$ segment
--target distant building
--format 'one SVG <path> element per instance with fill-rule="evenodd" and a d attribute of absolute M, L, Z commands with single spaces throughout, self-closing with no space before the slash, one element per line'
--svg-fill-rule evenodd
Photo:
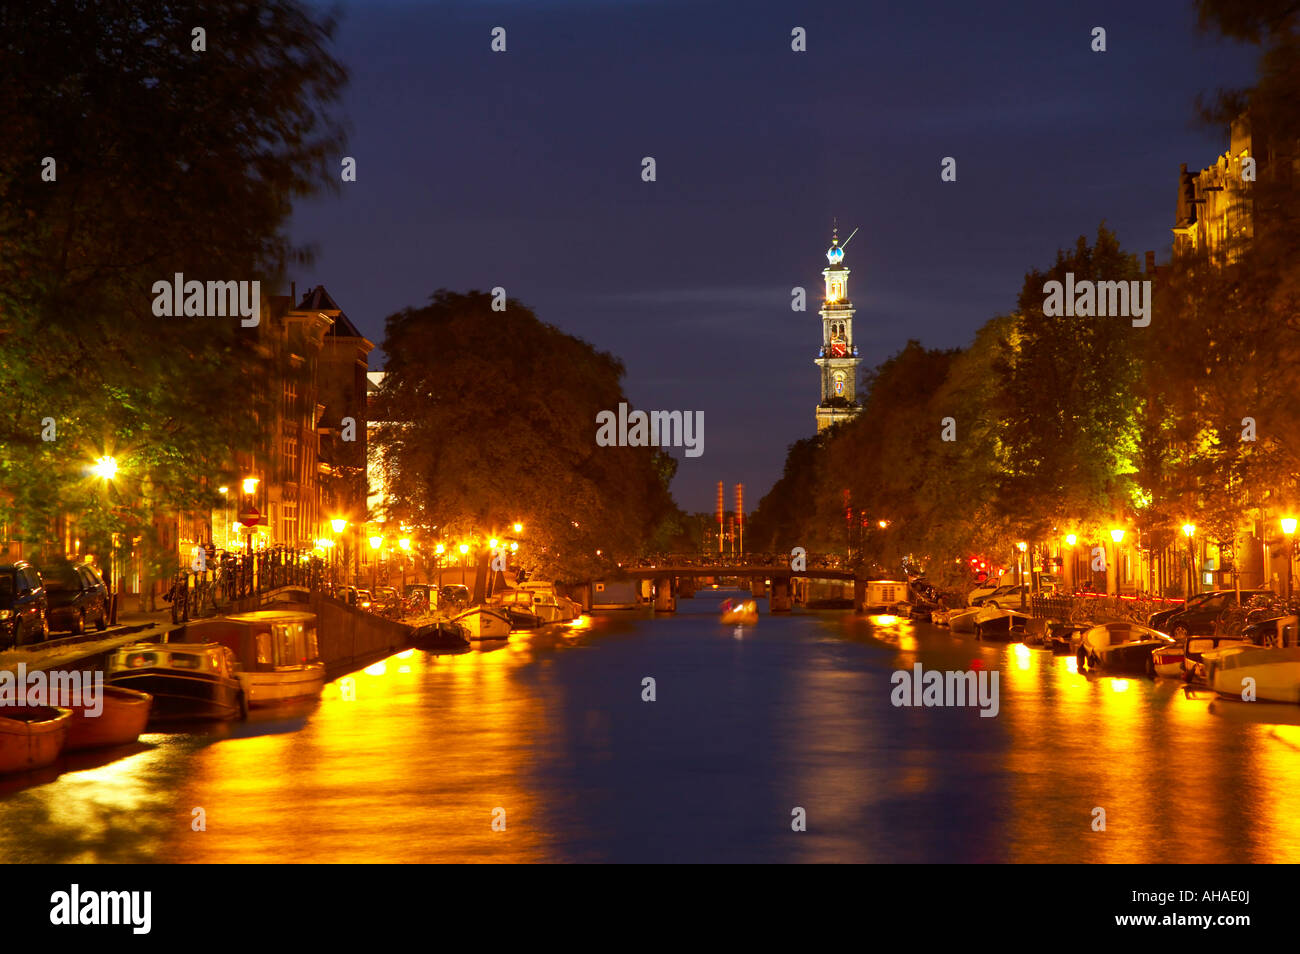
<path fill-rule="evenodd" d="M 1174 232 L 1174 254 L 1178 255 L 1204 249 L 1213 257 L 1230 261 L 1235 257 L 1234 246 L 1251 239 L 1254 233 L 1253 211 L 1249 191 L 1255 176 L 1250 159 L 1263 166 L 1255 150 L 1260 144 L 1253 141 L 1249 115 L 1243 115 L 1231 124 L 1229 149 L 1212 165 L 1196 173 L 1189 172 L 1185 163 L 1180 166 L 1179 187 Z"/>
<path fill-rule="evenodd" d="M 821 376 L 821 399 L 816 410 L 817 431 L 821 431 L 833 425 L 856 417 L 862 411 L 856 397 L 856 386 L 860 359 L 853 337 L 853 318 L 855 310 L 848 296 L 847 283 L 850 270 L 843 265 L 844 249 L 839 244 L 836 228 L 827 257 L 829 265 L 823 272 L 825 286 L 823 303 L 819 313 L 822 319 L 823 342 L 816 360 Z"/>

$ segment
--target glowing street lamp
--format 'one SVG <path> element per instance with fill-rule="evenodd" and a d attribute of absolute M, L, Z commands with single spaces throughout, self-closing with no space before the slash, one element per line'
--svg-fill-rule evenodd
<path fill-rule="evenodd" d="M 242 482 L 242 487 L 244 495 L 251 495 L 255 494 L 259 479 L 254 477 L 247 477 Z"/>
<path fill-rule="evenodd" d="M 116 474 L 118 467 L 116 459 L 111 456 L 101 456 L 94 463 L 91 468 L 93 474 L 100 479 L 108 480 L 112 480 Z"/>
<path fill-rule="evenodd" d="M 468 544 L 463 543 L 458 546 L 459 552 L 463 555 L 468 554 L 469 550 Z"/>
<path fill-rule="evenodd" d="M 1188 587 L 1187 596 L 1190 598 L 1195 588 L 1195 579 L 1194 572 L 1195 554 L 1193 540 L 1196 529 L 1194 524 L 1188 523 L 1183 525 L 1182 530 L 1188 540 L 1189 551 L 1188 574 Z"/>
<path fill-rule="evenodd" d="M 347 526 L 348 522 L 345 518 L 335 518 L 330 521 L 334 534 L 342 534 Z"/>
<path fill-rule="evenodd" d="M 1110 535 L 1113 541 L 1117 544 L 1121 543 L 1125 535 L 1125 530 L 1116 528 L 1110 531 Z"/>
<path fill-rule="evenodd" d="M 1065 542 L 1067 546 L 1072 547 L 1077 544 L 1077 535 L 1072 533 L 1065 536 Z"/>
<path fill-rule="evenodd" d="M 519 522 L 513 523 L 513 531 L 517 534 L 523 532 L 523 524 Z"/>
<path fill-rule="evenodd" d="M 490 548 L 494 550 L 498 548 L 499 542 L 497 538 L 494 537 L 490 539 L 489 544 Z"/>

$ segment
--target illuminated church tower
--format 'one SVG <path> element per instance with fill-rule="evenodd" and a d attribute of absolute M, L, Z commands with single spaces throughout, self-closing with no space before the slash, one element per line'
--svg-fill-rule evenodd
<path fill-rule="evenodd" d="M 856 398 L 857 369 L 860 360 L 854 343 L 852 325 L 854 310 L 847 292 L 848 268 L 843 265 L 844 248 L 839 245 L 836 228 L 827 257 L 829 264 L 824 270 L 825 294 L 820 314 L 823 327 L 823 342 L 816 362 L 821 372 L 821 400 L 816 410 L 817 428 L 819 432 L 834 424 L 852 419 L 861 411 Z"/>

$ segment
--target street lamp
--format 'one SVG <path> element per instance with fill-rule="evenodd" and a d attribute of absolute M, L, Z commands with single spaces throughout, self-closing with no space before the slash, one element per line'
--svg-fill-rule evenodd
<path fill-rule="evenodd" d="M 1293 589 L 1293 567 L 1295 546 L 1294 535 L 1297 525 L 1297 519 L 1293 517 L 1281 518 L 1282 530 L 1287 539 L 1288 572 L 1287 579 L 1287 596 L 1288 600 L 1292 599 Z"/>
<path fill-rule="evenodd" d="M 116 459 L 111 456 L 101 456 L 94 463 L 91 468 L 93 474 L 97 477 L 106 480 L 112 480 L 116 474 L 118 467 Z"/>
<path fill-rule="evenodd" d="M 1188 523 L 1183 525 L 1182 530 L 1188 540 L 1189 551 L 1188 580 L 1188 586 L 1187 597 L 1190 598 L 1195 588 L 1194 573 L 1194 567 L 1195 557 L 1193 539 L 1196 529 L 1194 524 Z"/>
<path fill-rule="evenodd" d="M 1017 543 L 1017 548 L 1019 552 L 1017 563 L 1017 582 L 1019 586 L 1021 609 L 1023 612 L 1026 603 L 1025 596 L 1024 561 L 1024 557 L 1028 547 L 1027 543 L 1022 541 Z"/>
<path fill-rule="evenodd" d="M 513 531 L 517 534 L 523 532 L 523 524 L 519 522 L 513 523 Z"/>
<path fill-rule="evenodd" d="M 1116 583 L 1116 596 L 1120 595 L 1121 585 L 1119 551 L 1119 546 L 1123 541 L 1125 534 L 1125 530 L 1121 528 L 1115 528 L 1110 530 L 1110 536 L 1115 545 L 1114 558 L 1114 571 Z"/>

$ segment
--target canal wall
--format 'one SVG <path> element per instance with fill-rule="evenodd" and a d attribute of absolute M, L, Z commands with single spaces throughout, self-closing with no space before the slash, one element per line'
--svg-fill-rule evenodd
<path fill-rule="evenodd" d="M 378 616 L 321 594 L 314 594 L 306 604 L 296 604 L 317 615 L 320 655 L 330 679 L 365 667 L 409 647 L 408 638 L 414 627 Z M 295 604 L 283 604 L 287 608 Z"/>

